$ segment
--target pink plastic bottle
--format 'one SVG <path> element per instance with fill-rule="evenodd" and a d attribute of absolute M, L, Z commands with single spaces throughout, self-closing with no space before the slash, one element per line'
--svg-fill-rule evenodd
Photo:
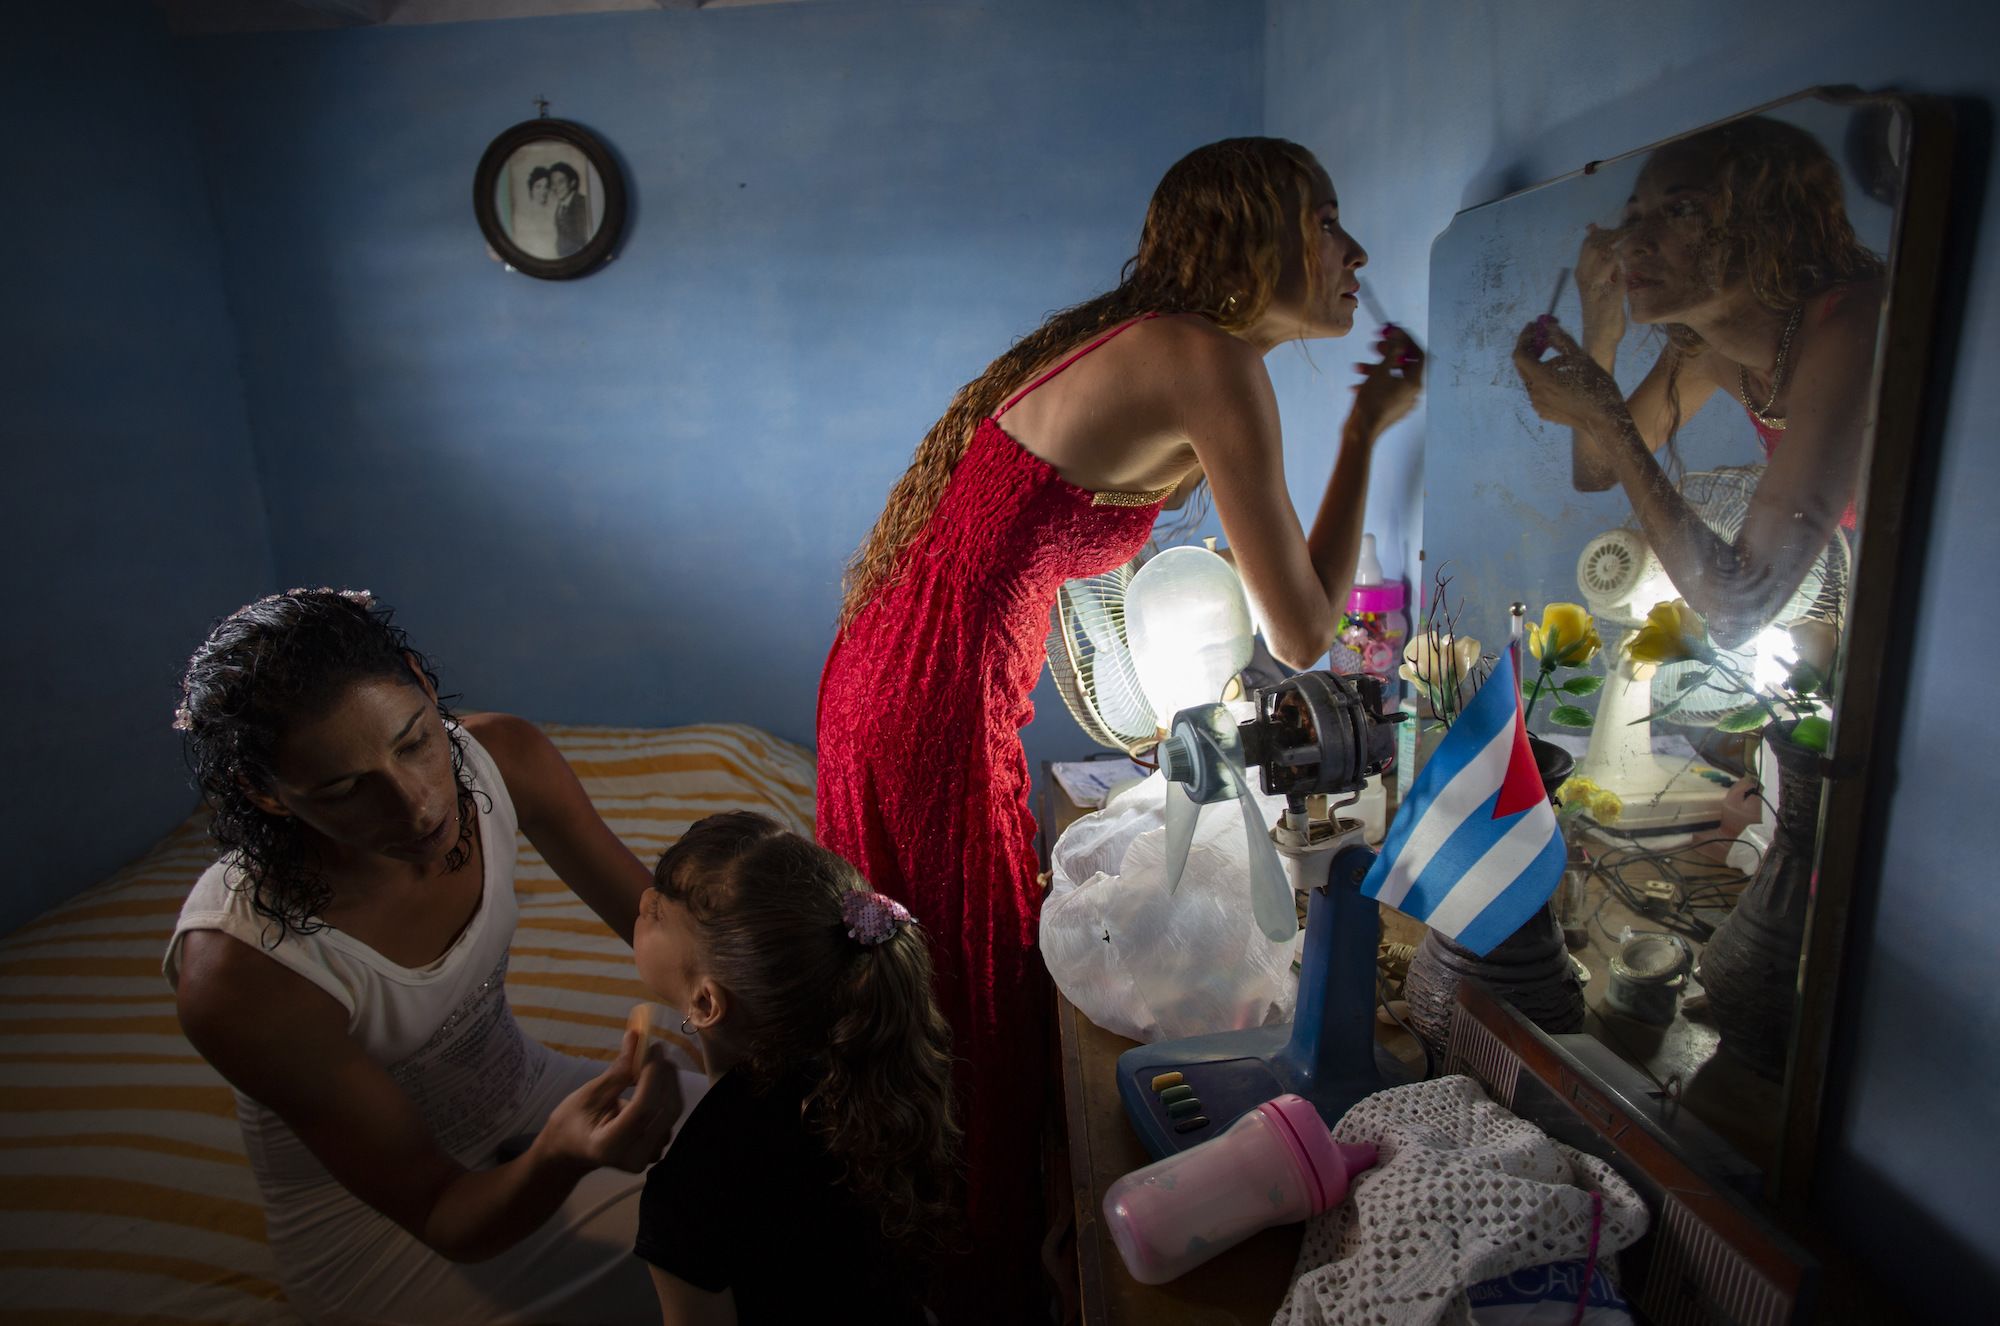
<path fill-rule="evenodd" d="M 1361 660 L 1361 671 L 1383 681 L 1392 700 L 1399 694 L 1399 671 L 1408 630 L 1405 589 L 1401 584 L 1385 581 L 1373 534 L 1364 534 L 1355 577 L 1346 604 L 1341 639 Z"/>
<path fill-rule="evenodd" d="M 1255 1108 L 1217 1137 L 1121 1177 L 1107 1191 L 1103 1204 L 1104 1216 L 1129 1272 L 1141 1283 L 1158 1284 L 1172 1280 L 1268 1226 L 1298 1221 L 1330 1208 L 1345 1197 L 1352 1176 L 1374 1165 L 1378 1155 L 1374 1145 L 1336 1144 L 1312 1104 L 1289 1093 Z"/>

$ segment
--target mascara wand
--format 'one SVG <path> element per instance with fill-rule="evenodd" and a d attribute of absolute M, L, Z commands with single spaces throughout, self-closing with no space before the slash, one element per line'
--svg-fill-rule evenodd
<path fill-rule="evenodd" d="M 1549 342 L 1548 329 L 1555 321 L 1555 311 L 1561 299 L 1572 270 L 1569 266 L 1558 269 L 1558 275 L 1547 310 L 1536 319 L 1536 329 L 1531 344 L 1534 355 L 1538 357 L 1547 350 Z"/>

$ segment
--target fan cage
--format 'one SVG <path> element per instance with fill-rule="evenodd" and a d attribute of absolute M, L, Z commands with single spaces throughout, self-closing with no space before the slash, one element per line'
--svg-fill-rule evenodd
<path fill-rule="evenodd" d="M 1066 583 L 1058 592 L 1045 649 L 1052 677 L 1067 709 L 1086 735 L 1099 744 L 1138 757 L 1151 751 L 1158 743 L 1157 721 L 1144 700 L 1137 673 L 1125 643 L 1123 595 L 1144 555 L 1107 573 Z M 1101 650 L 1090 638 L 1077 606 L 1079 600 L 1088 600 L 1115 631 L 1120 648 Z M 1108 717 L 1097 698 L 1113 687 L 1133 703 L 1135 719 L 1143 715 L 1144 727 L 1122 728 Z"/>
<path fill-rule="evenodd" d="M 1809 619 L 1829 623 L 1838 631 L 1843 629 L 1852 555 L 1844 530 L 1837 530 L 1773 622 L 1783 624 Z M 1691 508 L 1721 539 L 1733 541 L 1741 529 L 1751 496 L 1765 469 L 1762 465 L 1720 467 L 1685 475 L 1678 489 Z M 1690 728 L 1710 726 L 1745 703 L 1740 693 L 1707 686 L 1694 688 L 1664 721 Z M 1701 672 L 1705 665 L 1687 662 L 1662 666 L 1652 678 L 1652 697 L 1655 708 L 1665 708 L 1683 697 L 1681 678 Z M 1718 651 L 1731 666 L 1746 673 L 1751 670 L 1751 659 L 1737 650 Z M 1644 537 L 1635 513 L 1625 527 Z"/>

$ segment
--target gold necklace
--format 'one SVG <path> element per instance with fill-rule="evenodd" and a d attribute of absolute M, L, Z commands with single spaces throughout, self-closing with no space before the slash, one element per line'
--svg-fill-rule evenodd
<path fill-rule="evenodd" d="M 1770 394 L 1761 408 L 1752 403 L 1749 394 L 1749 381 L 1746 367 L 1739 365 L 1739 395 L 1747 410 L 1766 427 L 1778 432 L 1788 427 L 1785 416 L 1771 413 L 1782 388 L 1788 350 L 1802 317 L 1803 304 L 1795 307 L 1783 331 L 1772 373 Z"/>

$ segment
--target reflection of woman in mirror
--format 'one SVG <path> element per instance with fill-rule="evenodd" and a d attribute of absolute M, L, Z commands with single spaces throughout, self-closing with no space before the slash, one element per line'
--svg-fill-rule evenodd
<path fill-rule="evenodd" d="M 1779 121 L 1753 116 L 1666 146 L 1647 159 L 1617 230 L 1589 229 L 1575 270 L 1583 307 L 1581 345 L 1548 318 L 1524 328 L 1513 357 L 1538 415 L 1573 428 L 1573 477 L 1581 492 L 1623 487 L 1651 545 L 1680 591 L 1725 646 L 1742 643 L 1779 613 L 1840 526 L 1851 528 L 1883 290 L 1882 262 L 1858 243 L 1844 211 L 1841 172 L 1812 134 Z M 1757 432 L 1767 463 L 1736 538 L 1720 538 L 1676 491 L 1673 440 L 1681 422 L 1719 393 L 1738 403 Z M 1667 345 L 1629 398 L 1610 375 L 1628 320 L 1664 327 Z"/>
<path fill-rule="evenodd" d="M 1038 1152 L 1039 1113 L 1017 1103 L 1041 1099 L 1046 1009 L 1035 943 L 1041 889 L 1021 728 L 1028 723 L 1056 592 L 1066 579 L 1113 570 L 1141 550 L 1167 497 L 1204 473 L 1241 573 L 1262 611 L 1272 652 L 1299 667 L 1329 650 L 1357 560 L 1372 445 L 1417 399 L 1422 358 L 1401 330 L 1385 329 L 1363 373 L 1310 534 L 1302 528 L 1289 491 L 1267 353 L 1293 339 L 1345 336 L 1352 330 L 1364 250 L 1344 229 L 1330 177 L 1305 148 L 1277 139 L 1236 139 L 1201 147 L 1172 167 L 1154 192 L 1134 256 L 1116 288 L 1048 318 L 965 385 L 923 442 L 849 569 L 840 631 L 823 673 L 819 711 L 818 833 L 823 843 L 858 864 L 875 887 L 907 904 L 934 938 L 939 1002 L 953 1026 L 967 1121 L 969 1228 L 981 1262 L 953 1278 L 965 1319 L 1020 1321 L 1038 1313 L 1036 1256 L 1042 1210 L 1020 1167 Z"/>

